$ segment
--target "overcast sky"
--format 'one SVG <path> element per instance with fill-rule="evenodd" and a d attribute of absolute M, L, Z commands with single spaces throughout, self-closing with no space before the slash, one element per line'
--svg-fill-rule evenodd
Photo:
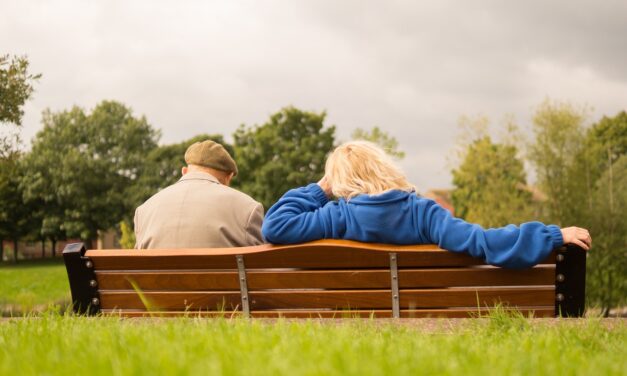
<path fill-rule="evenodd" d="M 420 190 L 451 186 L 448 159 L 458 133 L 459 116 L 485 114 L 497 125 L 506 114 L 513 114 L 520 126 L 528 126 L 534 110 L 546 97 L 592 107 L 591 121 L 627 109 L 627 1 L 439 1 L 274 1 L 40 0 L 0 0 L 0 53 L 28 55 L 33 72 L 43 74 L 33 98 L 26 106 L 22 136 L 29 141 L 41 127 L 41 111 L 46 108 L 58 111 L 76 105 L 89 109 L 103 99 L 116 99 L 132 107 L 136 115 L 145 115 L 153 126 L 162 130 L 162 144 L 180 141 L 201 133 L 221 133 L 228 137 L 239 124 L 262 124 L 269 115 L 288 105 L 328 113 L 327 123 L 336 125 L 338 138 L 346 141 L 354 128 L 380 126 L 398 139 L 407 156 L 400 164 Z"/>

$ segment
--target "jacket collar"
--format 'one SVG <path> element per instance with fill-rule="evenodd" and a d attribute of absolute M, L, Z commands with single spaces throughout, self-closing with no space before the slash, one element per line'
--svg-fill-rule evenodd
<path fill-rule="evenodd" d="M 204 172 L 196 171 L 192 171 L 194 172 L 189 172 L 181 177 L 179 180 L 179 182 L 191 180 L 205 180 L 210 181 L 217 184 L 221 184 L 216 177 L 208 173 Z"/>
<path fill-rule="evenodd" d="M 354 197 L 349 201 L 358 204 L 380 204 L 389 203 L 393 202 L 407 199 L 408 196 L 417 194 L 413 190 L 409 192 L 400 190 L 391 190 L 380 194 L 374 195 L 362 194 Z"/>

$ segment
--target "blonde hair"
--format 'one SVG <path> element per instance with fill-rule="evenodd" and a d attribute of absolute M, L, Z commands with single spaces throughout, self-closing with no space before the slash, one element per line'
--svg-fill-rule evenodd
<path fill-rule="evenodd" d="M 409 183 L 404 173 L 381 148 L 371 142 L 363 141 L 350 141 L 338 146 L 327 159 L 325 167 L 325 175 L 334 195 L 348 200 L 360 194 L 376 195 L 391 190 L 414 191 L 415 187 Z"/>

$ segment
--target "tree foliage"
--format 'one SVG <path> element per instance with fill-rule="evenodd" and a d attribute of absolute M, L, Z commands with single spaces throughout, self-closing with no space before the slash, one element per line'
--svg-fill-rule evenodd
<path fill-rule="evenodd" d="M 21 153 L 17 150 L 5 150 L 0 156 L 0 263 L 4 258 L 3 240 L 13 240 L 14 260 L 17 260 L 17 243 L 19 239 L 29 234 L 33 229 L 33 223 L 30 216 L 31 212 L 29 207 L 23 203 L 21 199 L 22 193 L 19 183 L 21 176 Z"/>
<path fill-rule="evenodd" d="M 530 158 L 536 167 L 539 183 L 547 197 L 547 210 L 545 219 L 563 226 L 574 225 L 589 228 L 593 238 L 593 247 L 589 253 L 587 287 L 589 302 L 601 307 L 605 315 L 610 308 L 625 303 L 627 294 L 627 255 L 626 251 L 627 225 L 625 221 L 627 182 L 625 175 L 627 148 L 627 115 L 624 111 L 613 117 L 604 117 L 590 128 L 584 128 L 585 111 L 569 104 L 545 102 L 539 108 L 534 119 L 534 130 L 536 137 L 530 148 Z"/>
<path fill-rule="evenodd" d="M 136 118 L 128 107 L 113 101 L 103 101 L 89 113 L 78 107 L 55 113 L 46 110 L 43 117 L 44 129 L 38 133 L 33 141 L 32 150 L 25 162 L 27 173 L 23 180 L 24 196 L 27 200 L 39 200 L 50 209 L 46 216 L 55 233 L 63 233 L 70 237 L 78 237 L 89 243 L 99 231 L 114 227 L 131 209 L 125 194 L 137 179 L 141 171 L 145 157 L 155 148 L 159 135 L 148 123 L 144 117 Z"/>
<path fill-rule="evenodd" d="M 385 150 L 387 154 L 398 160 L 405 158 L 405 153 L 398 149 L 398 142 L 395 137 L 375 126 L 369 132 L 360 128 L 355 129 L 351 135 L 351 138 L 355 140 L 364 140 L 372 142 L 378 145 Z"/>
<path fill-rule="evenodd" d="M 128 221 L 121 221 L 119 225 L 120 229 L 120 237 L 119 241 L 120 245 L 123 249 L 133 249 L 135 245 L 136 241 L 135 234 L 133 228 Z"/>
<path fill-rule="evenodd" d="M 485 227 L 497 227 L 512 223 L 519 223 L 530 218 L 531 194 L 526 188 L 526 176 L 522 161 L 517 158 L 517 150 L 514 146 L 494 143 L 489 136 L 484 136 L 467 146 L 462 163 L 452 171 L 454 188 L 452 198 L 456 214 L 467 221 L 480 224 Z"/>
<path fill-rule="evenodd" d="M 611 307 L 624 306 L 627 302 L 627 214 L 627 161 L 627 154 L 623 154 L 617 161 L 611 163 L 596 184 L 592 199 L 594 210 L 589 213 L 590 219 L 589 228 L 594 237 L 594 248 L 589 257 L 588 299 L 601 306 L 606 315 Z"/>
<path fill-rule="evenodd" d="M 577 166 L 577 156 L 583 151 L 585 131 L 584 125 L 587 115 L 586 109 L 578 108 L 568 103 L 552 102 L 548 100 L 539 105 L 533 118 L 533 127 L 534 139 L 528 150 L 529 159 L 535 167 L 539 187 L 547 195 L 546 210 L 544 220 L 562 226 L 571 225 L 580 215 L 581 203 L 585 202 L 585 179 L 581 174 L 582 170 Z"/>
<path fill-rule="evenodd" d="M 260 126 L 248 127 L 242 126 L 234 133 L 234 146 L 239 172 L 233 185 L 261 202 L 267 209 L 289 189 L 317 181 L 323 176 L 326 157 L 333 147 L 335 126 L 324 128 L 325 113 L 306 112 L 292 107 L 287 107 L 272 115 L 266 123 Z"/>
<path fill-rule="evenodd" d="M 33 85 L 41 76 L 40 74 L 31 74 L 28 69 L 29 65 L 29 60 L 25 57 L 13 57 L 9 60 L 9 55 L 2 55 L 0 58 L 0 123 L 12 123 L 17 125 L 21 124 L 23 113 L 22 107 L 26 101 L 30 98 L 34 90 Z"/>
<path fill-rule="evenodd" d="M 594 248 L 589 257 L 588 300 L 602 307 L 604 314 L 608 314 L 610 308 L 627 304 L 627 218 L 625 214 L 627 210 L 627 114 L 623 111 L 612 117 L 604 117 L 586 132 L 585 147 L 578 157 L 579 175 L 586 178 L 588 205 L 583 205 L 586 210 L 582 210 L 579 220 L 589 228 L 594 238 Z"/>

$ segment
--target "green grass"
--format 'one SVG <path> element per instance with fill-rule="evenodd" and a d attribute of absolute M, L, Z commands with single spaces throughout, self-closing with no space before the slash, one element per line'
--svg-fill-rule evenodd
<path fill-rule="evenodd" d="M 51 304 L 67 304 L 70 299 L 70 293 L 68 280 L 62 258 L 53 260 L 21 261 L 17 265 L 9 264 L 0 264 L 0 312 L 8 313 L 13 312 L 28 312 L 41 309 Z"/>
<path fill-rule="evenodd" d="M 386 320 L 334 320 L 268 321 L 237 319 L 123 319 L 112 317 L 87 318 L 49 313 L 0 321 L 0 375 L 80 374 L 125 375 L 166 374 L 236 374 L 255 375 L 278 374 L 332 375 L 336 374 L 373 375 L 395 374 L 532 375 L 623 375 L 627 369 L 627 327 L 624 321 L 615 321 L 611 329 L 606 322 L 596 318 L 529 321 L 521 317 L 496 312 L 489 319 L 463 319 L 463 325 L 450 329 L 446 320 L 440 321 L 441 330 L 421 331 L 421 324 L 396 325 Z M 69 288 L 65 270 L 61 260 L 0 266 L 0 309 L 26 312 L 69 300 Z"/>
<path fill-rule="evenodd" d="M 621 375 L 627 370 L 627 328 L 623 322 L 617 322 L 612 329 L 598 319 L 565 320 L 530 323 L 525 319 L 497 314 L 487 320 L 468 319 L 459 328 L 447 329 L 447 321 L 442 321 L 442 330 L 421 331 L 420 324 L 403 326 L 375 320 L 313 321 L 250 321 L 243 319 L 148 319 L 86 318 L 51 314 L 40 317 L 13 319 L 0 323 L 0 374 L 95 374 L 110 375 L 181 374 L 233 374 L 256 375 L 277 374 L 332 375 L 336 374 L 371 375 L 397 374 L 516 375 Z"/>

